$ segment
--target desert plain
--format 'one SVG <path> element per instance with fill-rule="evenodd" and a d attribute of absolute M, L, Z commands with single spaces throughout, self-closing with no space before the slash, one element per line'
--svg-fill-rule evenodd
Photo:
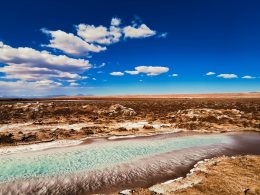
<path fill-rule="evenodd" d="M 198 135 L 249 133 L 260 134 L 260 93 L 235 93 L 231 94 L 193 94 L 159 95 L 114 96 L 102 97 L 82 96 L 32 99 L 1 99 L 0 104 L 0 149 L 1 155 L 5 155 L 33 150 L 31 146 L 36 146 L 37 150 L 44 150 L 54 147 L 68 147 L 79 144 L 91 144 L 93 140 L 101 138 L 116 139 L 127 139 L 160 135 L 168 135 L 179 137 Z M 156 181 L 148 186 L 139 185 L 113 192 L 105 192 L 105 194 L 260 194 L 260 155 L 251 153 L 241 153 L 241 155 L 217 155 L 213 158 L 195 162 L 191 168 L 181 177 L 174 176 L 166 181 Z"/>

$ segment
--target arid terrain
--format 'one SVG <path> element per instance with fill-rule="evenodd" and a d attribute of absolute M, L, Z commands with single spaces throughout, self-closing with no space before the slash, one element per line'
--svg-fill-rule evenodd
<path fill-rule="evenodd" d="M 170 194 L 183 195 L 192 194 L 196 195 L 221 194 L 234 194 L 260 195 L 260 156 L 249 156 L 227 157 L 223 156 L 197 163 L 195 166 L 186 177 L 168 181 L 164 183 L 152 186 L 148 189 L 138 189 L 130 190 L 129 192 L 134 195 L 144 195 L 163 194 L 172 195 Z"/>
<path fill-rule="evenodd" d="M 108 97 L 64 97 L 44 99 L 2 99 L 0 102 L 0 143 L 1 147 L 32 144 L 32 143 L 49 142 L 56 140 L 84 140 L 93 137 L 104 137 L 149 135 L 178 132 L 188 135 L 202 133 L 219 133 L 249 131 L 260 132 L 260 93 L 249 93 L 245 94 L 174 95 L 156 96 L 130 96 Z M 121 192 L 121 194 L 220 194 L 260 194 L 260 182 L 259 174 L 260 160 L 259 156 L 242 156 L 233 158 L 227 157 L 219 157 L 200 164 L 195 168 L 194 172 L 186 177 L 166 183 L 158 184 L 146 189 L 138 189 Z"/>
<path fill-rule="evenodd" d="M 69 98 L 29 100 L 2 100 L 0 103 L 0 145 L 10 145 L 22 143 L 27 143 L 40 142 L 61 139 L 77 139 L 96 136 L 127 135 L 140 135 L 180 131 L 195 132 L 217 132 L 240 131 L 260 131 L 260 97 L 259 93 L 253 93 L 248 95 L 240 94 L 230 96 L 226 95 L 211 95 L 192 98 L 183 95 L 171 96 L 151 98 L 138 97 L 120 98 L 111 97 L 103 98 L 96 98 L 92 97 L 86 98 L 81 97 L 73 99 Z"/>

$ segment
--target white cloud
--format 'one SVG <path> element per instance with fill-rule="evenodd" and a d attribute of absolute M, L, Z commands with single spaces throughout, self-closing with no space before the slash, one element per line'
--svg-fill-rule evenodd
<path fill-rule="evenodd" d="M 123 27 L 120 27 L 121 22 L 121 18 L 117 18 L 113 17 L 111 21 L 111 25 L 108 27 L 101 25 L 97 26 L 86 24 L 80 24 L 76 25 L 77 36 L 71 33 L 67 33 L 61 30 L 51 31 L 46 29 L 42 29 L 43 33 L 50 35 L 51 38 L 49 44 L 43 45 L 48 47 L 58 49 L 62 51 L 67 54 L 78 56 L 82 56 L 86 55 L 90 52 L 94 52 L 97 53 L 103 51 L 108 48 L 99 45 L 109 45 L 114 43 L 119 42 L 124 33 L 124 37 L 135 38 L 143 38 L 152 36 L 156 34 L 156 31 L 150 29 L 146 24 L 142 24 L 139 26 L 135 25 Z M 159 37 L 165 38 L 167 35 L 167 33 L 162 33 Z"/>
<path fill-rule="evenodd" d="M 177 77 L 179 75 L 175 73 L 171 75 L 173 76 L 171 77 Z"/>
<path fill-rule="evenodd" d="M 124 71 L 129 74 L 134 75 L 141 73 L 143 73 L 149 76 L 157 76 L 157 75 L 165 73 L 169 71 L 169 68 L 168 67 L 158 66 L 137 66 L 134 71 L 128 71 L 130 70 Z"/>
<path fill-rule="evenodd" d="M 109 44 L 119 42 L 122 35 L 121 29 L 114 26 L 111 26 L 110 28 L 110 32 L 108 38 L 109 36 L 108 40 Z"/>
<path fill-rule="evenodd" d="M 86 24 L 80 24 L 76 26 L 77 34 L 79 37 L 83 38 L 86 42 L 91 43 L 104 44 L 108 45 L 114 43 L 119 42 L 122 35 L 123 33 L 125 38 L 144 38 L 152 36 L 156 34 L 156 31 L 150 29 L 146 24 L 140 24 L 142 25 L 138 26 L 135 24 L 131 26 L 131 25 L 122 28 L 118 26 L 121 24 L 121 19 L 117 18 L 112 18 L 111 22 L 111 26 L 107 28 L 107 27 L 101 25 L 99 26 L 90 25 Z M 167 33 L 162 33 L 159 37 L 165 38 L 167 35 Z"/>
<path fill-rule="evenodd" d="M 102 63 L 99 65 L 93 65 L 93 68 L 98 68 L 96 69 L 101 68 L 107 65 L 106 64 L 106 63 Z"/>
<path fill-rule="evenodd" d="M 8 97 L 13 96 L 20 96 L 18 97 L 27 96 L 33 96 L 37 97 L 37 96 L 58 95 L 71 95 L 81 93 L 84 91 L 88 92 L 93 89 L 93 87 L 89 87 L 83 86 L 85 87 L 79 86 L 61 86 L 61 83 L 52 81 L 50 80 L 44 80 L 40 81 L 33 82 L 21 81 L 0 81 L 0 96 L 4 97 L 4 96 Z"/>
<path fill-rule="evenodd" d="M 217 74 L 214 72 L 209 72 L 205 74 L 208 76 Z"/>
<path fill-rule="evenodd" d="M 11 65 L 23 66 L 32 67 L 36 67 L 54 69 L 64 71 L 84 71 L 90 68 L 91 66 L 88 60 L 70 58 L 64 55 L 54 55 L 46 51 L 38 51 L 34 49 L 26 47 L 22 47 L 14 48 L 4 44 L 0 41 L 0 63 Z"/>
<path fill-rule="evenodd" d="M 110 75 L 115 76 L 123 76 L 125 74 L 122 72 L 111 72 Z"/>
<path fill-rule="evenodd" d="M 112 26 L 119 26 L 121 23 L 121 19 L 117 18 L 112 18 L 111 23 Z"/>
<path fill-rule="evenodd" d="M 132 75 L 136 75 L 140 73 L 139 72 L 135 70 L 133 71 L 126 70 L 125 72 Z"/>
<path fill-rule="evenodd" d="M 38 51 L 31 48 L 26 47 L 22 47 L 14 48 L 10 46 L 6 45 L 2 42 L 0 42 L 0 63 L 4 64 L 4 66 L 0 68 L 0 72 L 5 74 L 1 78 L 5 80 L 1 82 L 0 91 L 4 90 L 10 91 L 12 90 L 19 91 L 19 87 L 25 91 L 25 87 L 29 90 L 34 89 L 34 87 L 41 87 L 45 86 L 46 90 L 50 87 L 60 87 L 63 81 L 83 79 L 80 74 L 89 69 L 91 66 L 87 60 L 70 58 L 64 55 L 54 55 L 46 51 Z M 13 89 L 17 86 L 17 90 Z M 15 80 L 15 82 L 10 80 L 10 79 Z M 8 87 L 11 87 L 7 90 Z"/>
<path fill-rule="evenodd" d="M 156 31 L 150 29 L 147 25 L 143 24 L 142 23 L 139 27 L 129 26 L 127 26 L 123 28 L 124 36 L 124 37 L 129 38 L 143 38 L 152 36 L 156 34 Z"/>
<path fill-rule="evenodd" d="M 97 45 L 91 44 L 84 41 L 80 38 L 76 36 L 71 33 L 67 33 L 63 31 L 59 30 L 55 31 L 51 31 L 44 29 L 41 31 L 51 36 L 50 44 L 46 45 L 43 45 L 52 48 L 58 49 L 64 52 L 65 53 L 77 56 L 85 56 L 90 52 L 95 52 L 97 53 L 106 50 L 106 47 L 102 47 Z"/>
<path fill-rule="evenodd" d="M 71 81 L 70 86 L 79 86 L 79 84 L 74 82 L 72 82 Z"/>
<path fill-rule="evenodd" d="M 118 42 L 119 41 L 121 36 L 122 36 L 121 29 L 115 25 L 111 26 L 110 26 L 109 30 L 108 28 L 101 25 L 96 27 L 97 26 L 84 24 L 80 24 L 76 26 L 77 31 L 77 35 L 84 39 L 85 41 L 90 43 L 107 44 L 107 45 Z"/>
<path fill-rule="evenodd" d="M 257 78 L 252 76 L 247 75 L 242 77 L 244 79 L 252 79 Z"/>
<path fill-rule="evenodd" d="M 54 77 L 64 79 L 84 79 L 87 77 L 83 77 L 78 74 L 74 73 L 67 72 L 57 71 L 53 71 L 59 74 L 56 76 L 52 76 Z"/>
<path fill-rule="evenodd" d="M 94 25 L 93 25 L 80 24 L 76 26 L 77 30 L 77 35 L 81 37 L 86 41 L 89 42 L 95 42 L 103 44 L 106 42 L 106 36 L 108 35 L 108 31 L 106 27 L 102 26 L 95 27 Z"/>
<path fill-rule="evenodd" d="M 169 35 L 168 34 L 167 32 L 163 33 L 162 33 L 157 36 L 159 38 L 165 38 Z"/>
<path fill-rule="evenodd" d="M 75 73 L 65 72 L 58 70 L 54 70 L 46 68 L 36 67 L 29 67 L 25 65 L 10 64 L 10 65 L 2 67 L 0 67 L 0 72 L 5 73 L 5 74 L 4 78 L 9 79 L 17 79 L 29 81 L 36 81 L 40 79 L 65 79 L 79 79 L 82 77 L 81 76 Z"/>
<path fill-rule="evenodd" d="M 239 77 L 235 74 L 219 74 L 217 77 L 228 79 L 238 78 Z"/>
<path fill-rule="evenodd" d="M 1 88 L 4 87 L 10 88 L 15 87 L 15 88 L 19 87 L 19 89 L 27 88 L 27 86 L 28 86 L 32 87 L 29 89 L 32 90 L 32 88 L 43 87 L 48 86 L 48 88 L 52 87 L 56 87 L 61 85 L 61 83 L 56 82 L 49 80 L 44 80 L 40 81 L 33 82 L 21 81 L 0 81 L 0 84 Z"/>
<path fill-rule="evenodd" d="M 62 84 L 58 82 L 55 82 L 51 80 L 40 80 L 42 81 L 37 81 L 33 83 L 39 87 L 44 86 L 49 86 L 47 87 L 52 86 L 61 86 Z"/>
<path fill-rule="evenodd" d="M 56 82 L 49 80 L 43 80 L 41 81 L 34 82 L 20 81 L 0 81 L 0 94 L 3 95 L 8 96 L 17 95 L 21 96 L 32 95 L 32 96 L 36 95 L 40 95 L 45 94 L 60 87 L 61 85 L 61 83 Z"/>

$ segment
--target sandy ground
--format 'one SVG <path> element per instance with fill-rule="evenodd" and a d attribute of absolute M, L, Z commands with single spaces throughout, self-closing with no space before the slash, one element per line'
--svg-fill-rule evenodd
<path fill-rule="evenodd" d="M 201 133 L 216 133 L 246 131 L 260 131 L 260 93 L 241 93 L 239 94 L 197 94 L 189 95 L 185 94 L 173 95 L 135 96 L 99 97 L 62 97 L 49 99 L 29 100 L 18 100 L 4 99 L 0 100 L 0 154 L 33 151 L 54 147 L 65 147 L 78 144 L 83 140 L 87 138 L 107 136 L 111 139 L 131 138 L 137 136 L 150 135 L 173 132 L 182 132 L 186 134 Z M 215 158 L 197 165 L 187 177 L 168 181 L 162 184 L 158 184 L 146 189 L 124 190 L 121 194 L 206 194 L 260 194 L 260 168 L 260 156 L 241 156 L 236 158 L 225 157 Z"/>
<path fill-rule="evenodd" d="M 195 95 L 185 96 L 177 95 L 168 97 L 167 95 L 163 96 L 148 96 L 145 99 L 143 96 L 113 97 L 96 97 L 86 98 L 82 97 L 74 99 L 70 97 L 62 99 L 21 100 L 4 100 L 0 101 L 0 145 L 7 145 L 28 144 L 55 140 L 72 139 L 79 139 L 96 136 L 124 136 L 147 135 L 170 132 L 177 132 L 181 131 L 210 133 L 234 131 L 260 131 L 260 93 L 247 93 L 245 94 L 225 94 Z"/>
<path fill-rule="evenodd" d="M 260 194 L 260 156 L 253 156 L 247 155 L 249 156 L 226 157 L 226 156 L 215 158 L 201 162 L 197 163 L 191 171 L 186 177 L 177 179 L 152 186 L 148 189 L 143 189 L 127 190 L 120 193 L 123 194 L 144 195 L 161 194 L 167 194 L 187 195 L 191 194 L 198 195 L 206 195 L 210 194 L 214 195 L 219 194 L 241 195 L 246 194 L 256 195 Z"/>

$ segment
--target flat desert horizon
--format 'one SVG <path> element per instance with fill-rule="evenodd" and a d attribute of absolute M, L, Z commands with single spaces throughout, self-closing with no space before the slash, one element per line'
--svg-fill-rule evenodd
<path fill-rule="evenodd" d="M 255 98 L 253 97 L 259 98 L 260 96 L 260 92 L 241 92 L 237 93 L 192 93 L 174 94 L 175 93 L 169 94 L 143 94 L 119 95 L 107 95 L 99 96 L 97 95 L 87 96 L 81 95 L 83 96 L 64 96 L 52 97 L 57 99 L 62 98 L 70 98 L 74 99 L 83 98 L 226 98 Z"/>
<path fill-rule="evenodd" d="M 103 96 L 97 95 L 67 95 L 65 96 L 61 95 L 49 97 L 22 97 L 24 96 L 16 97 L 4 97 L 0 98 L 0 101 L 7 100 L 15 100 L 20 99 L 27 100 L 49 100 L 53 99 L 56 100 L 64 100 L 68 99 L 74 100 L 95 99 L 146 99 L 144 98 L 153 99 L 162 99 L 173 98 L 171 99 L 178 98 L 259 98 L 260 96 L 260 92 L 238 92 L 236 93 L 187 93 L 179 94 L 181 93 L 175 94 L 174 93 L 168 94 L 131 94 L 123 95 L 125 94 L 119 95 L 101 95 Z"/>

